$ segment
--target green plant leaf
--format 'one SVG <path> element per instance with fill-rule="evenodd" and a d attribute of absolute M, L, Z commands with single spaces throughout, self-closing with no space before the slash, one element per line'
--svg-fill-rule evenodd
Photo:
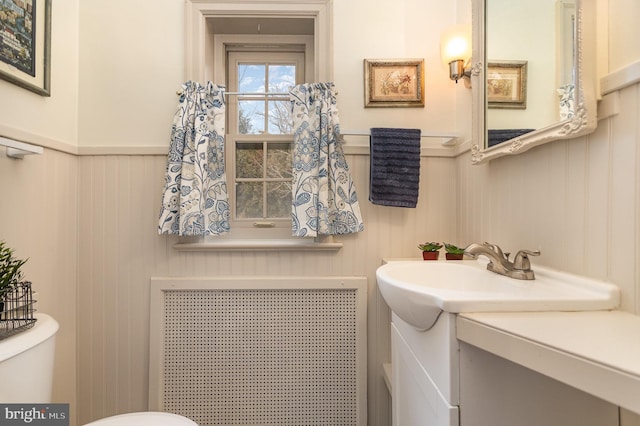
<path fill-rule="evenodd" d="M 0 289 L 19 283 L 22 280 L 23 276 L 21 269 L 28 259 L 17 259 L 13 257 L 14 250 L 8 247 L 4 241 L 0 241 Z"/>
<path fill-rule="evenodd" d="M 445 242 L 444 244 L 446 252 L 452 254 L 464 254 L 464 248 L 461 248 L 452 244 L 447 243 Z"/>
<path fill-rule="evenodd" d="M 435 242 L 426 242 L 418 245 L 418 248 L 423 251 L 436 251 L 440 250 L 442 247 L 441 243 Z"/>

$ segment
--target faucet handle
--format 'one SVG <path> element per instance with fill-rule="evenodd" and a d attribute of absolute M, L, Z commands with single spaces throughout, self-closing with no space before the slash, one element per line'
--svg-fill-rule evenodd
<path fill-rule="evenodd" d="M 514 264 L 514 268 L 522 270 L 530 270 L 531 267 L 529 257 L 527 256 L 538 256 L 542 253 L 538 250 L 533 251 L 529 250 L 521 250 L 516 253 L 513 264 Z"/>

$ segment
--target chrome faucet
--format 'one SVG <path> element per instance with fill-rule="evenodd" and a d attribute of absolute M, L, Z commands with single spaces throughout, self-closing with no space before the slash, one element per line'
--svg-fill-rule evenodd
<path fill-rule="evenodd" d="M 465 255 L 474 258 L 474 259 L 481 255 L 486 256 L 490 261 L 487 265 L 487 270 L 516 279 L 529 280 L 535 279 L 535 275 L 531 267 L 529 256 L 536 256 L 540 255 L 540 251 L 521 250 L 516 253 L 513 263 L 509 259 L 510 253 L 504 253 L 499 246 L 485 242 L 483 245 L 473 243 L 465 248 Z"/>

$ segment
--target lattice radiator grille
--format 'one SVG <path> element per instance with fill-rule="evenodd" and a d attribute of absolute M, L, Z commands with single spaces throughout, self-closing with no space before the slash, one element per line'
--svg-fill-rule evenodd
<path fill-rule="evenodd" d="M 366 390 L 362 388 L 364 372 L 362 361 L 366 356 L 362 345 L 364 316 L 360 288 L 346 288 L 342 279 L 334 288 L 188 289 L 163 289 L 161 297 L 162 313 L 161 354 L 158 366 L 161 373 L 161 389 L 157 390 L 162 410 L 187 416 L 200 425 L 363 425 L 362 395 Z"/>

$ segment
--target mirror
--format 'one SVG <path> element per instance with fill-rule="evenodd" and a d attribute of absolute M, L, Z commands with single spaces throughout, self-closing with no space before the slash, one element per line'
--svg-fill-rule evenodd
<path fill-rule="evenodd" d="M 572 138 L 592 132 L 597 126 L 595 91 L 595 0 L 473 0 L 473 64 L 471 71 L 473 98 L 473 130 L 472 163 L 479 164 L 501 156 L 521 153 L 541 144 L 560 139 Z"/>

